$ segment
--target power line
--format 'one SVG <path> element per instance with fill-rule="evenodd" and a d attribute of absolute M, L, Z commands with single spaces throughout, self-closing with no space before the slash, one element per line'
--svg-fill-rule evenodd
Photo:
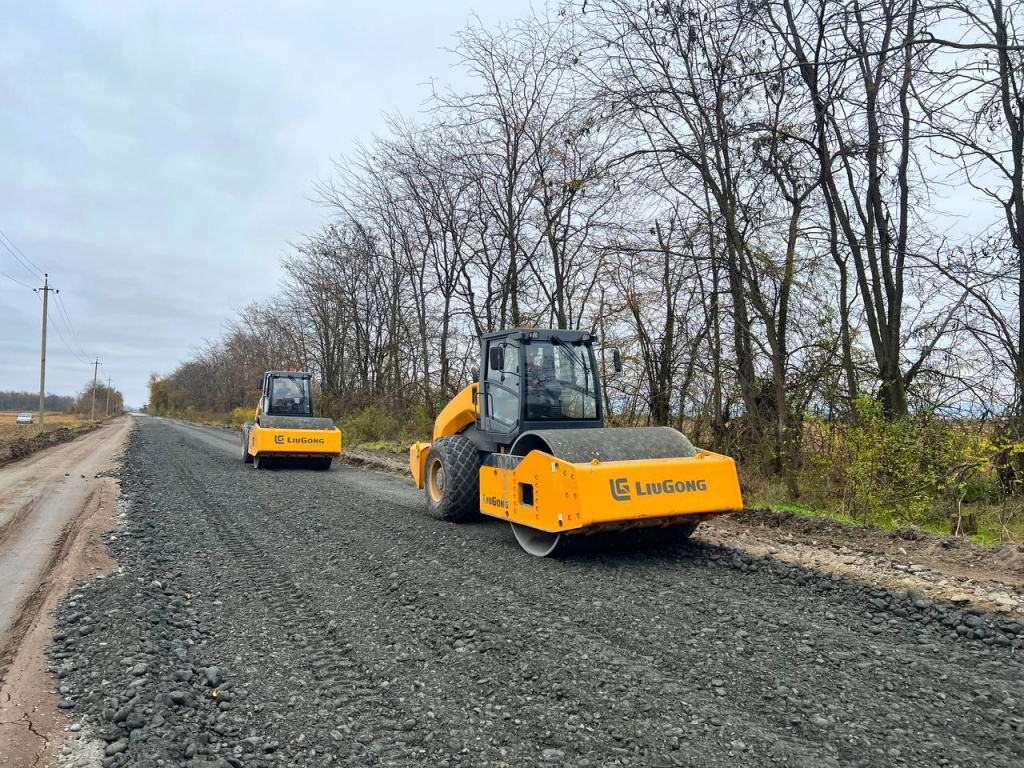
<path fill-rule="evenodd" d="M 77 348 L 84 358 L 90 357 L 85 351 L 82 345 L 74 327 L 71 321 L 69 313 L 60 294 L 56 295 L 58 309 Z"/>
<path fill-rule="evenodd" d="M 56 306 L 57 306 L 59 319 L 63 322 L 66 330 L 68 330 L 70 336 L 73 342 L 75 342 L 75 346 L 78 351 L 81 351 L 80 346 L 77 342 L 69 324 L 66 314 L 59 301 L 59 294 L 57 294 L 55 298 L 57 299 Z"/>
<path fill-rule="evenodd" d="M 0 245 L 4 246 L 8 252 L 10 252 L 19 263 L 36 278 L 41 280 L 44 279 L 40 269 L 10 240 L 2 230 L 0 230 Z"/>
<path fill-rule="evenodd" d="M 81 355 L 72 348 L 67 341 L 58 323 L 54 323 L 54 328 L 57 332 L 63 344 L 70 354 L 81 362 L 87 364 L 91 364 L 92 361 L 87 358 L 87 356 Z M 37 297 L 42 303 L 42 298 L 37 292 Z"/>
<path fill-rule="evenodd" d="M 32 286 L 28 285 L 13 277 L 1 271 L 0 272 L 0 276 L 2 276 L 21 286 L 33 291 L 35 290 Z"/>
<path fill-rule="evenodd" d="M 91 362 L 85 357 L 74 350 L 68 343 L 61 329 L 59 324 L 55 323 L 54 327 L 66 349 L 80 362 L 87 364 Z"/>
<path fill-rule="evenodd" d="M 32 267 L 29 264 L 26 260 L 19 256 L 0 238 L 0 245 L 7 249 L 7 252 L 16 259 L 18 263 L 24 267 L 27 272 L 32 275 L 34 280 L 43 280 L 42 276 Z M 0 232 L 1 235 L 4 232 Z"/>

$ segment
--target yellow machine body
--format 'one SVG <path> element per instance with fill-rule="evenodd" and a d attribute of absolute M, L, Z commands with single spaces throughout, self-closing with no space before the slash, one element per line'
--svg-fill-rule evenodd
<path fill-rule="evenodd" d="M 566 533 L 586 529 L 590 531 L 699 521 L 712 514 L 742 510 L 742 501 L 734 459 L 706 451 L 687 457 L 581 463 L 570 463 L 535 449 L 521 459 L 505 455 L 494 456 L 480 469 L 480 511 L 484 514 L 550 533 Z"/>
<path fill-rule="evenodd" d="M 478 402 L 477 403 L 478 384 L 474 382 L 462 390 L 448 403 L 435 420 L 433 438 L 437 439 L 443 436 L 456 434 L 474 422 L 479 418 Z"/>
<path fill-rule="evenodd" d="M 435 420 L 433 439 L 456 434 L 475 422 L 479 418 L 478 393 L 478 384 L 474 382 L 462 390 L 448 403 Z M 430 442 L 415 442 L 410 449 L 410 469 L 417 488 L 423 489 L 427 453 L 430 447 Z"/>
<path fill-rule="evenodd" d="M 426 460 L 431 443 L 419 441 L 410 446 L 410 468 L 413 479 L 417 489 L 423 490 L 426 470 Z"/>
<path fill-rule="evenodd" d="M 330 456 L 334 457 L 340 455 L 342 448 L 342 436 L 340 430 L 335 427 L 331 430 L 287 429 L 279 429 L 262 427 L 257 423 L 250 428 L 248 445 L 251 456 L 291 457 L 304 458 Z"/>

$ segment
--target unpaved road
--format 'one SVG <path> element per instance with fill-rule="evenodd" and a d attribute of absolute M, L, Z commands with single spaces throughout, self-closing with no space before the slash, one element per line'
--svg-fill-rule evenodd
<path fill-rule="evenodd" d="M 130 429 L 127 418 L 114 421 L 85 436 L 0 469 L 0 767 L 34 765 L 51 752 L 67 721 L 57 713 L 58 702 L 45 653 L 52 634 L 52 611 L 61 597 L 78 581 L 110 569 L 113 564 L 107 555 L 100 533 L 113 527 L 118 488 L 115 479 L 96 476 L 113 468 Z"/>
<path fill-rule="evenodd" d="M 0 470 L 0 586 L 0 639 L 9 636 L 26 599 L 36 589 L 64 528 L 86 504 L 87 498 L 101 484 L 95 482 L 98 473 L 113 466 L 113 457 L 124 441 L 128 430 L 128 419 L 122 419 L 80 439 L 38 454 Z"/>
<path fill-rule="evenodd" d="M 675 551 L 608 553 L 561 561 L 533 559 L 518 549 L 505 525 L 488 522 L 460 527 L 430 520 L 409 481 L 340 465 L 326 473 L 299 470 L 257 471 L 241 462 L 239 440 L 225 431 L 141 418 L 123 473 L 127 518 L 111 547 L 124 573 L 84 586 L 60 609 L 55 660 L 70 709 L 91 736 L 63 764 L 117 765 L 684 766 L 1024 766 L 1022 627 L 1007 617 L 967 612 L 776 561 L 697 543 Z"/>

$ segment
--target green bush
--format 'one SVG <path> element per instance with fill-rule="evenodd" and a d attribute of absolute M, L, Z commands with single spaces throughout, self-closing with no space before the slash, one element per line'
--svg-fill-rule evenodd
<path fill-rule="evenodd" d="M 242 407 L 237 407 L 232 410 L 228 420 L 230 426 L 237 429 L 241 429 L 245 421 L 250 421 L 253 417 L 253 409 Z"/>
<path fill-rule="evenodd" d="M 893 421 L 885 420 L 880 403 L 863 398 L 856 401 L 855 420 L 838 439 L 842 447 L 830 461 L 838 486 L 842 489 L 852 517 L 863 522 L 892 526 L 911 524 L 921 525 L 931 519 L 941 519 L 957 510 L 969 495 L 974 499 L 984 499 L 983 489 L 991 483 L 991 444 L 976 424 L 917 414 Z"/>
<path fill-rule="evenodd" d="M 336 421 L 341 429 L 346 443 L 352 445 L 367 443 L 411 441 L 424 432 L 429 434 L 430 428 L 424 429 L 424 422 L 428 421 L 425 409 L 414 408 L 407 411 L 394 411 L 374 406 L 368 407 L 346 414 Z"/>
<path fill-rule="evenodd" d="M 407 424 L 407 432 L 401 436 L 417 440 L 419 439 L 428 440 L 433 436 L 434 419 L 430 417 L 428 410 L 425 406 L 414 406 L 409 409 L 406 420 Z"/>
<path fill-rule="evenodd" d="M 994 505 L 999 503 L 999 491 L 997 481 L 983 477 L 967 482 L 962 485 L 962 504 L 979 504 Z"/>

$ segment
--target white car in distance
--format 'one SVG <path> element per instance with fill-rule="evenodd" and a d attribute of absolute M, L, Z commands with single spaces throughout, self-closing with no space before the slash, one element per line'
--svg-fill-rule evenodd
<path fill-rule="evenodd" d="M 29 412 L 25 412 L 18 415 L 16 419 L 16 424 L 34 424 L 34 418 L 33 414 Z"/>

